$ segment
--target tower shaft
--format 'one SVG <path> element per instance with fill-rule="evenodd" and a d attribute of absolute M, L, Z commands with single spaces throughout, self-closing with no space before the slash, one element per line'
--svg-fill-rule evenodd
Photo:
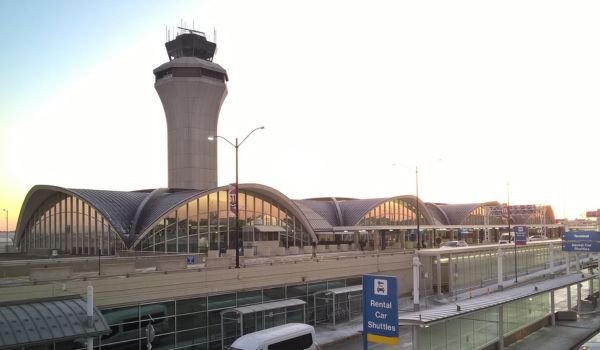
<path fill-rule="evenodd" d="M 188 33 L 179 36 L 166 44 L 170 61 L 155 69 L 155 88 L 161 100 L 167 121 L 168 137 L 168 188 L 210 189 L 217 187 L 217 144 L 209 141 L 208 137 L 217 134 L 218 119 L 221 106 L 227 94 L 226 80 L 228 75 L 223 68 L 207 59 L 206 48 L 198 49 L 198 45 L 212 44 L 199 35 Z"/>

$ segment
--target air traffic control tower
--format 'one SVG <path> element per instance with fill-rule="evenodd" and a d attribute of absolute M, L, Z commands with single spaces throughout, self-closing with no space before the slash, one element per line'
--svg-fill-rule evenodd
<path fill-rule="evenodd" d="M 228 78 L 225 69 L 212 61 L 217 45 L 207 40 L 203 33 L 194 30 L 179 28 L 181 30 L 175 39 L 166 42 L 165 46 L 170 60 L 154 70 L 155 80 L 155 88 L 159 95 L 166 115 L 168 134 L 168 188 L 208 189 L 217 188 L 217 143 L 208 141 L 208 136 L 217 135 L 218 118 L 221 106 L 227 94 L 226 82 Z"/>

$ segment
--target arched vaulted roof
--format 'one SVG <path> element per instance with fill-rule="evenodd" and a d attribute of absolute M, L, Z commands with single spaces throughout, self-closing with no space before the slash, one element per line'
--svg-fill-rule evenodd
<path fill-rule="evenodd" d="M 80 189 L 71 189 L 45 185 L 33 186 L 26 197 L 17 223 L 16 244 L 18 244 L 24 232 L 26 223 L 30 220 L 40 206 L 57 193 L 63 193 L 80 199 L 92 207 L 103 216 L 128 247 L 134 247 L 152 227 L 168 213 L 195 198 L 219 191 L 228 191 L 228 186 L 216 188 L 209 191 L 165 189 L 160 189 L 144 191 L 111 191 Z M 292 215 L 296 217 L 306 229 L 313 240 L 317 240 L 316 235 L 304 211 L 295 203 L 277 190 L 269 187 L 257 184 L 240 184 L 240 191 L 255 193 L 280 204 Z"/>
<path fill-rule="evenodd" d="M 36 185 L 28 193 L 24 201 L 18 220 L 15 238 L 17 245 L 24 233 L 25 225 L 32 217 L 38 208 L 44 204 L 51 197 L 58 193 L 62 193 L 79 198 L 87 203 L 102 215 L 109 223 L 112 228 L 122 237 L 126 237 L 128 233 L 131 220 L 139 205 L 149 193 L 143 192 L 131 192 L 109 191 L 82 189 L 70 189 L 47 185 Z"/>
<path fill-rule="evenodd" d="M 33 187 L 26 196 L 17 224 L 16 237 L 16 245 L 20 242 L 26 224 L 43 204 L 55 194 L 60 193 L 74 196 L 86 202 L 103 216 L 128 247 L 133 247 L 166 215 L 191 200 L 218 191 L 228 191 L 228 186 L 219 187 L 208 191 L 194 190 L 160 189 L 140 191 L 111 191 L 61 188 L 56 186 L 40 185 Z M 325 232 L 334 230 L 336 226 L 356 226 L 363 217 L 372 209 L 388 201 L 401 200 L 414 206 L 417 202 L 417 198 L 411 195 L 370 199 L 337 198 L 333 197 L 298 200 L 292 200 L 280 192 L 270 187 L 258 184 L 240 184 L 240 191 L 255 194 L 279 204 L 291 215 L 295 217 L 305 228 L 313 241 L 317 240 L 316 232 Z M 462 225 L 472 211 L 480 207 L 489 206 L 500 206 L 499 202 L 494 201 L 485 203 L 455 204 L 426 203 L 419 201 L 419 210 L 425 221 L 423 224 L 438 225 Z M 554 220 L 554 214 L 551 207 L 547 206 L 547 216 L 551 224 Z M 515 222 L 526 222 L 527 217 L 516 217 L 512 215 Z"/>
<path fill-rule="evenodd" d="M 445 214 L 449 221 L 448 224 L 451 225 L 460 225 L 464 223 L 470 213 L 476 209 L 480 207 L 489 206 L 498 206 L 499 202 L 493 201 L 491 202 L 480 203 L 460 204 L 437 204 L 436 206 L 442 210 Z"/>
<path fill-rule="evenodd" d="M 449 220 L 447 215 L 446 214 L 437 204 L 433 203 L 425 203 L 426 206 L 429 212 L 432 216 L 434 219 L 434 224 L 439 225 L 447 225 L 449 224 Z"/>
<path fill-rule="evenodd" d="M 336 226 L 355 226 L 372 209 L 388 201 L 399 199 L 404 201 L 414 206 L 416 202 L 416 197 L 411 195 L 393 197 L 369 199 L 335 198 L 335 197 L 311 199 L 299 200 L 293 200 L 305 214 L 316 231 L 327 231 L 331 230 Z M 419 200 L 419 205 L 420 213 L 428 223 L 432 223 L 433 218 L 424 203 Z"/>

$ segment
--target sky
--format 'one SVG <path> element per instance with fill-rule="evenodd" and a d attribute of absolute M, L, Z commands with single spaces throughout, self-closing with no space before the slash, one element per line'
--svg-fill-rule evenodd
<path fill-rule="evenodd" d="M 415 171 L 418 167 L 419 196 L 423 201 L 454 204 L 492 201 L 552 205 L 556 217 L 578 218 L 600 207 L 596 153 L 600 110 L 600 1 L 334 1 L 301 0 L 274 1 L 43 0 L 0 0 L 1 53 L 0 69 L 0 207 L 9 211 L 9 231 L 14 229 L 21 206 L 29 190 L 38 183 L 63 187 L 127 191 L 167 186 L 167 139 L 165 115 L 154 87 L 153 69 L 168 60 L 164 46 L 167 32 L 182 24 L 205 32 L 219 46 L 214 60 L 229 72 L 228 93 L 220 113 L 218 134 L 230 139 L 241 138 L 257 126 L 265 126 L 240 147 L 239 179 L 243 183 L 260 183 L 274 188 L 293 199 L 325 197 L 382 198 L 415 193 Z M 234 149 L 221 142 L 219 149 L 219 186 L 235 181 Z M 0 230 L 4 230 L 3 211 Z"/>

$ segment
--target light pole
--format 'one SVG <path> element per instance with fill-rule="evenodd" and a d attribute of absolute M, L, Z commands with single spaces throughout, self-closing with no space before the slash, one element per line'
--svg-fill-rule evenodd
<path fill-rule="evenodd" d="M 239 209 L 238 196 L 239 190 L 238 167 L 238 152 L 239 148 L 250 135 L 256 131 L 264 128 L 264 126 L 260 126 L 262 127 L 255 128 L 244 137 L 240 143 L 237 137 L 235 139 L 235 143 L 233 143 L 226 138 L 222 136 L 216 135 L 208 137 L 208 140 L 213 140 L 216 138 L 220 138 L 224 140 L 229 144 L 235 148 L 235 173 L 235 184 L 236 190 L 235 202 L 235 236 L 236 264 L 235 268 L 240 268 L 239 259 L 239 246 L 240 240 L 239 233 Z"/>
<path fill-rule="evenodd" d="M 508 232 L 509 240 L 510 242 L 511 230 L 510 221 L 511 217 L 510 212 L 510 198 L 509 183 L 507 183 L 507 212 Z M 515 283 L 518 283 L 517 268 L 517 251 L 516 238 L 516 234 L 515 232 L 513 236 L 514 250 L 514 254 L 515 276 Z"/>
<path fill-rule="evenodd" d="M 3 213 L 4 211 L 6 214 L 6 232 L 5 251 L 7 254 L 8 250 L 8 241 L 9 243 L 8 234 L 8 217 L 9 213 L 8 209 L 3 209 Z"/>
<path fill-rule="evenodd" d="M 419 202 L 419 192 L 418 171 L 418 166 L 415 166 L 415 171 L 416 193 L 416 214 L 417 236 L 417 250 L 420 250 L 421 246 L 420 231 L 420 223 Z M 410 169 L 408 167 L 402 164 L 398 163 L 394 163 L 391 165 L 396 166 L 402 166 L 408 169 Z"/>

